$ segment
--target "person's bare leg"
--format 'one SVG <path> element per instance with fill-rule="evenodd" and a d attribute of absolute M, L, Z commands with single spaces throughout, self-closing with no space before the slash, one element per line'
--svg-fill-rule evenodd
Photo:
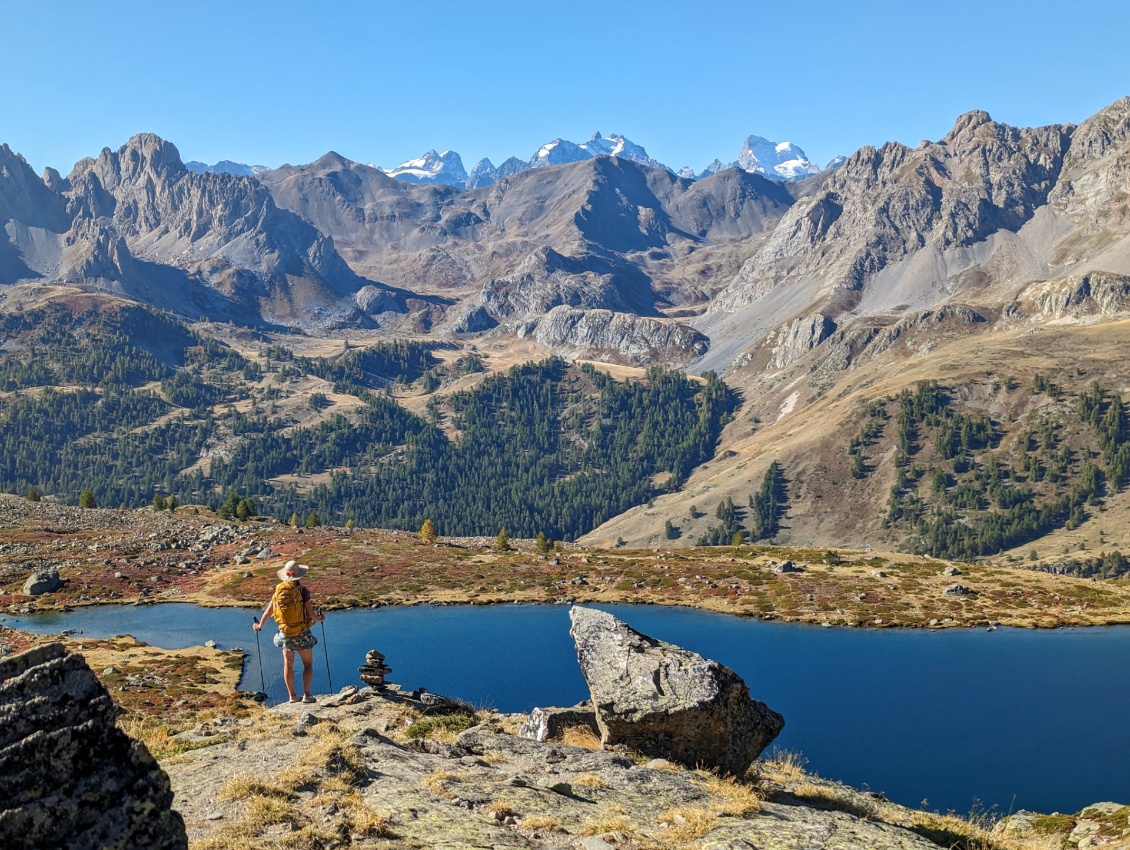
<path fill-rule="evenodd" d="M 294 686 L 294 656 L 295 654 L 293 650 L 283 650 L 283 672 L 284 682 L 287 688 L 290 699 L 297 697 Z"/>
<path fill-rule="evenodd" d="M 301 658 L 303 665 L 303 671 L 302 675 L 304 690 L 304 695 L 309 695 L 311 692 L 313 673 L 312 649 L 300 649 L 298 652 Z"/>

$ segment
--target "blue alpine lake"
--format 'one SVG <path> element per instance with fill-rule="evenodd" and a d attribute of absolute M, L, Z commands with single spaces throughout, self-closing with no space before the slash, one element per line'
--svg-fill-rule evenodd
<path fill-rule="evenodd" d="M 809 771 L 883 793 L 899 803 L 964 813 L 976 808 L 1074 812 L 1093 802 L 1130 799 L 1130 627 L 1052 630 L 869 630 L 770 623 L 684 608 L 600 604 L 638 630 L 720 661 L 743 676 L 754 696 L 786 716 L 786 727 L 774 746 L 803 753 Z M 568 607 L 559 605 L 421 606 L 330 612 L 316 652 L 315 693 L 329 690 L 324 652 L 328 649 L 333 688 L 359 683 L 357 669 L 368 649 L 380 649 L 394 671 L 388 678 L 406 688 L 419 687 L 511 713 L 540 705 L 572 705 L 588 696 L 569 634 Z M 44 635 L 74 628 L 90 638 L 127 634 L 159 647 L 178 648 L 215 640 L 220 647 L 248 650 L 241 688 L 260 689 L 260 670 L 251 609 L 167 605 L 92 607 L 65 613 L 2 618 L 7 625 Z M 270 626 L 260 636 L 266 689 L 273 703 L 285 697 L 279 652 L 270 644 Z"/>

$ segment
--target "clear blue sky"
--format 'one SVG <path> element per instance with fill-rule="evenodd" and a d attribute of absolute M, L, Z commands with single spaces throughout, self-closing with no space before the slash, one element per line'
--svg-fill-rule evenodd
<path fill-rule="evenodd" d="M 212 162 L 224 158 L 273 166 L 309 162 L 331 149 L 355 160 L 389 166 L 433 148 L 459 150 L 468 168 L 480 158 L 529 157 L 539 145 L 558 136 L 582 142 L 595 130 L 624 133 L 670 166 L 701 168 L 715 157 L 734 160 L 745 135 L 797 142 L 819 163 L 867 144 L 940 138 L 964 110 L 986 109 L 998 120 L 1020 125 L 1079 121 L 1130 91 L 1130 4 L 1126 0 L 891 2 L 687 2 L 622 0 L 616 3 L 462 2 L 201 2 L 174 4 L 135 0 L 9 0 L 3 4 L 2 70 L 7 84 L 0 105 L 0 137 L 39 170 L 49 164 L 66 173 L 78 158 L 120 145 L 134 132 L 153 131 L 175 142 L 184 158 Z"/>

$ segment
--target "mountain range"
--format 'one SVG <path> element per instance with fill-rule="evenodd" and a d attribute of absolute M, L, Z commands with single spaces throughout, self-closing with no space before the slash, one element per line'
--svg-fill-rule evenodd
<path fill-rule="evenodd" d="M 429 150 L 420 157 L 404 162 L 394 168 L 380 169 L 391 177 L 409 183 L 452 186 L 473 189 L 492 184 L 505 177 L 531 169 L 580 161 L 599 156 L 614 156 L 632 161 L 650 168 L 674 169 L 649 156 L 644 148 L 619 134 L 603 137 L 598 131 L 586 142 L 578 144 L 559 138 L 539 147 L 527 161 L 512 156 L 496 167 L 488 158 L 480 159 L 468 173 L 458 152 Z M 716 159 L 699 173 L 686 166 L 677 171 L 678 176 L 690 179 L 700 179 L 730 168 L 738 168 L 776 181 L 793 182 L 820 173 L 821 169 L 811 161 L 800 147 L 790 142 L 772 142 L 760 136 L 751 135 L 744 142 L 736 160 L 727 162 Z M 223 173 L 251 176 L 270 170 L 264 166 L 252 166 L 225 160 L 212 165 L 194 161 L 186 163 L 188 170 L 198 173 Z M 836 169 L 847 158 L 841 156 L 832 160 L 823 170 Z"/>
<path fill-rule="evenodd" d="M 600 156 L 615 156 L 651 168 L 665 169 L 674 173 L 674 169 L 649 156 L 644 148 L 618 133 L 603 137 L 598 131 L 586 142 L 579 144 L 559 138 L 543 145 L 526 161 L 511 156 L 498 168 L 488 159 L 482 159 L 467 174 L 459 154 L 452 151 L 437 152 L 431 149 L 420 158 L 407 161 L 392 169 L 382 169 L 391 176 L 407 182 L 454 186 L 471 189 L 493 184 L 501 178 L 532 169 L 581 161 Z M 678 176 L 690 179 L 700 179 L 730 168 L 737 168 L 777 181 L 792 182 L 820 173 L 821 169 L 810 161 L 802 149 L 790 142 L 771 142 L 759 136 L 749 136 L 744 143 L 736 161 L 724 163 L 716 159 L 697 175 L 689 166 L 678 170 Z M 839 156 L 828 165 L 828 169 L 838 167 L 844 158 Z"/>
<path fill-rule="evenodd" d="M 891 534 L 880 513 L 836 504 L 848 494 L 856 505 L 886 505 L 892 489 L 907 489 L 906 446 L 860 461 L 861 410 L 873 410 L 877 422 L 893 422 L 894 400 L 915 381 L 948 380 L 953 398 L 994 418 L 1000 433 L 1032 433 L 1076 415 L 1045 392 L 1049 382 L 1081 394 L 1092 379 L 1119 391 L 1130 302 L 1130 97 L 1079 123 L 1019 129 L 977 110 L 960 115 L 946 136 L 911 147 L 894 142 L 858 150 L 835 167 L 805 176 L 793 149 L 770 145 L 796 180 L 775 180 L 743 168 L 724 168 L 693 180 L 633 159 L 639 153 L 619 136 L 542 146 L 539 167 L 510 166 L 499 179 L 471 188 L 404 180 L 331 152 L 312 163 L 247 174 L 193 172 L 170 142 L 146 133 L 76 164 L 66 177 L 50 168 L 40 177 L 10 148 L 0 145 L 0 315 L 88 291 L 159 307 L 190 321 L 207 318 L 269 334 L 412 336 L 498 356 L 500 366 L 541 352 L 641 366 L 659 363 L 718 373 L 743 396 L 742 413 L 725 427 L 718 458 L 696 470 L 682 489 L 612 519 L 592 540 L 653 545 L 665 517 L 694 535 L 708 530 L 696 506 L 728 496 L 741 505 L 756 491 L 769 458 L 782 460 L 794 486 L 793 529 L 805 539 L 864 544 Z M 1078 465 L 1098 448 L 1082 444 L 1036 463 Z M 744 164 L 765 163 L 763 140 L 750 139 Z M 438 154 L 413 166 L 427 173 L 444 159 Z M 450 154 L 442 167 L 463 166 Z"/>

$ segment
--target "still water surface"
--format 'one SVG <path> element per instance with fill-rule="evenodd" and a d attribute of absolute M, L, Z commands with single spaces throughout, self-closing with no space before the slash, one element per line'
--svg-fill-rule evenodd
<path fill-rule="evenodd" d="M 975 806 L 1072 812 L 1099 800 L 1130 802 L 1130 627 L 1045 631 L 1001 629 L 991 633 L 980 630 L 917 631 L 836 629 L 763 622 L 683 608 L 600 605 L 640 631 L 721 661 L 743 676 L 753 695 L 784 715 L 787 726 L 775 745 L 803 753 L 810 771 L 884 793 L 897 802 L 965 813 Z M 568 608 L 549 605 L 392 607 L 330 613 L 325 630 L 334 689 L 359 682 L 356 669 L 368 649 L 380 649 L 393 669 L 389 679 L 407 688 L 422 687 L 503 711 L 527 711 L 535 705 L 571 705 L 588 696 L 568 632 Z M 156 646 L 176 649 L 214 639 L 221 648 L 240 647 L 249 651 L 241 687 L 257 691 L 261 682 L 251 610 L 170 604 L 144 607 L 105 606 L 58 614 L 3 618 L 8 625 L 44 634 L 74 628 L 93 638 L 127 633 Z M 267 691 L 273 703 L 284 697 L 280 653 L 270 644 L 271 627 L 261 636 Z M 328 691 L 324 648 L 315 647 L 315 693 Z"/>

